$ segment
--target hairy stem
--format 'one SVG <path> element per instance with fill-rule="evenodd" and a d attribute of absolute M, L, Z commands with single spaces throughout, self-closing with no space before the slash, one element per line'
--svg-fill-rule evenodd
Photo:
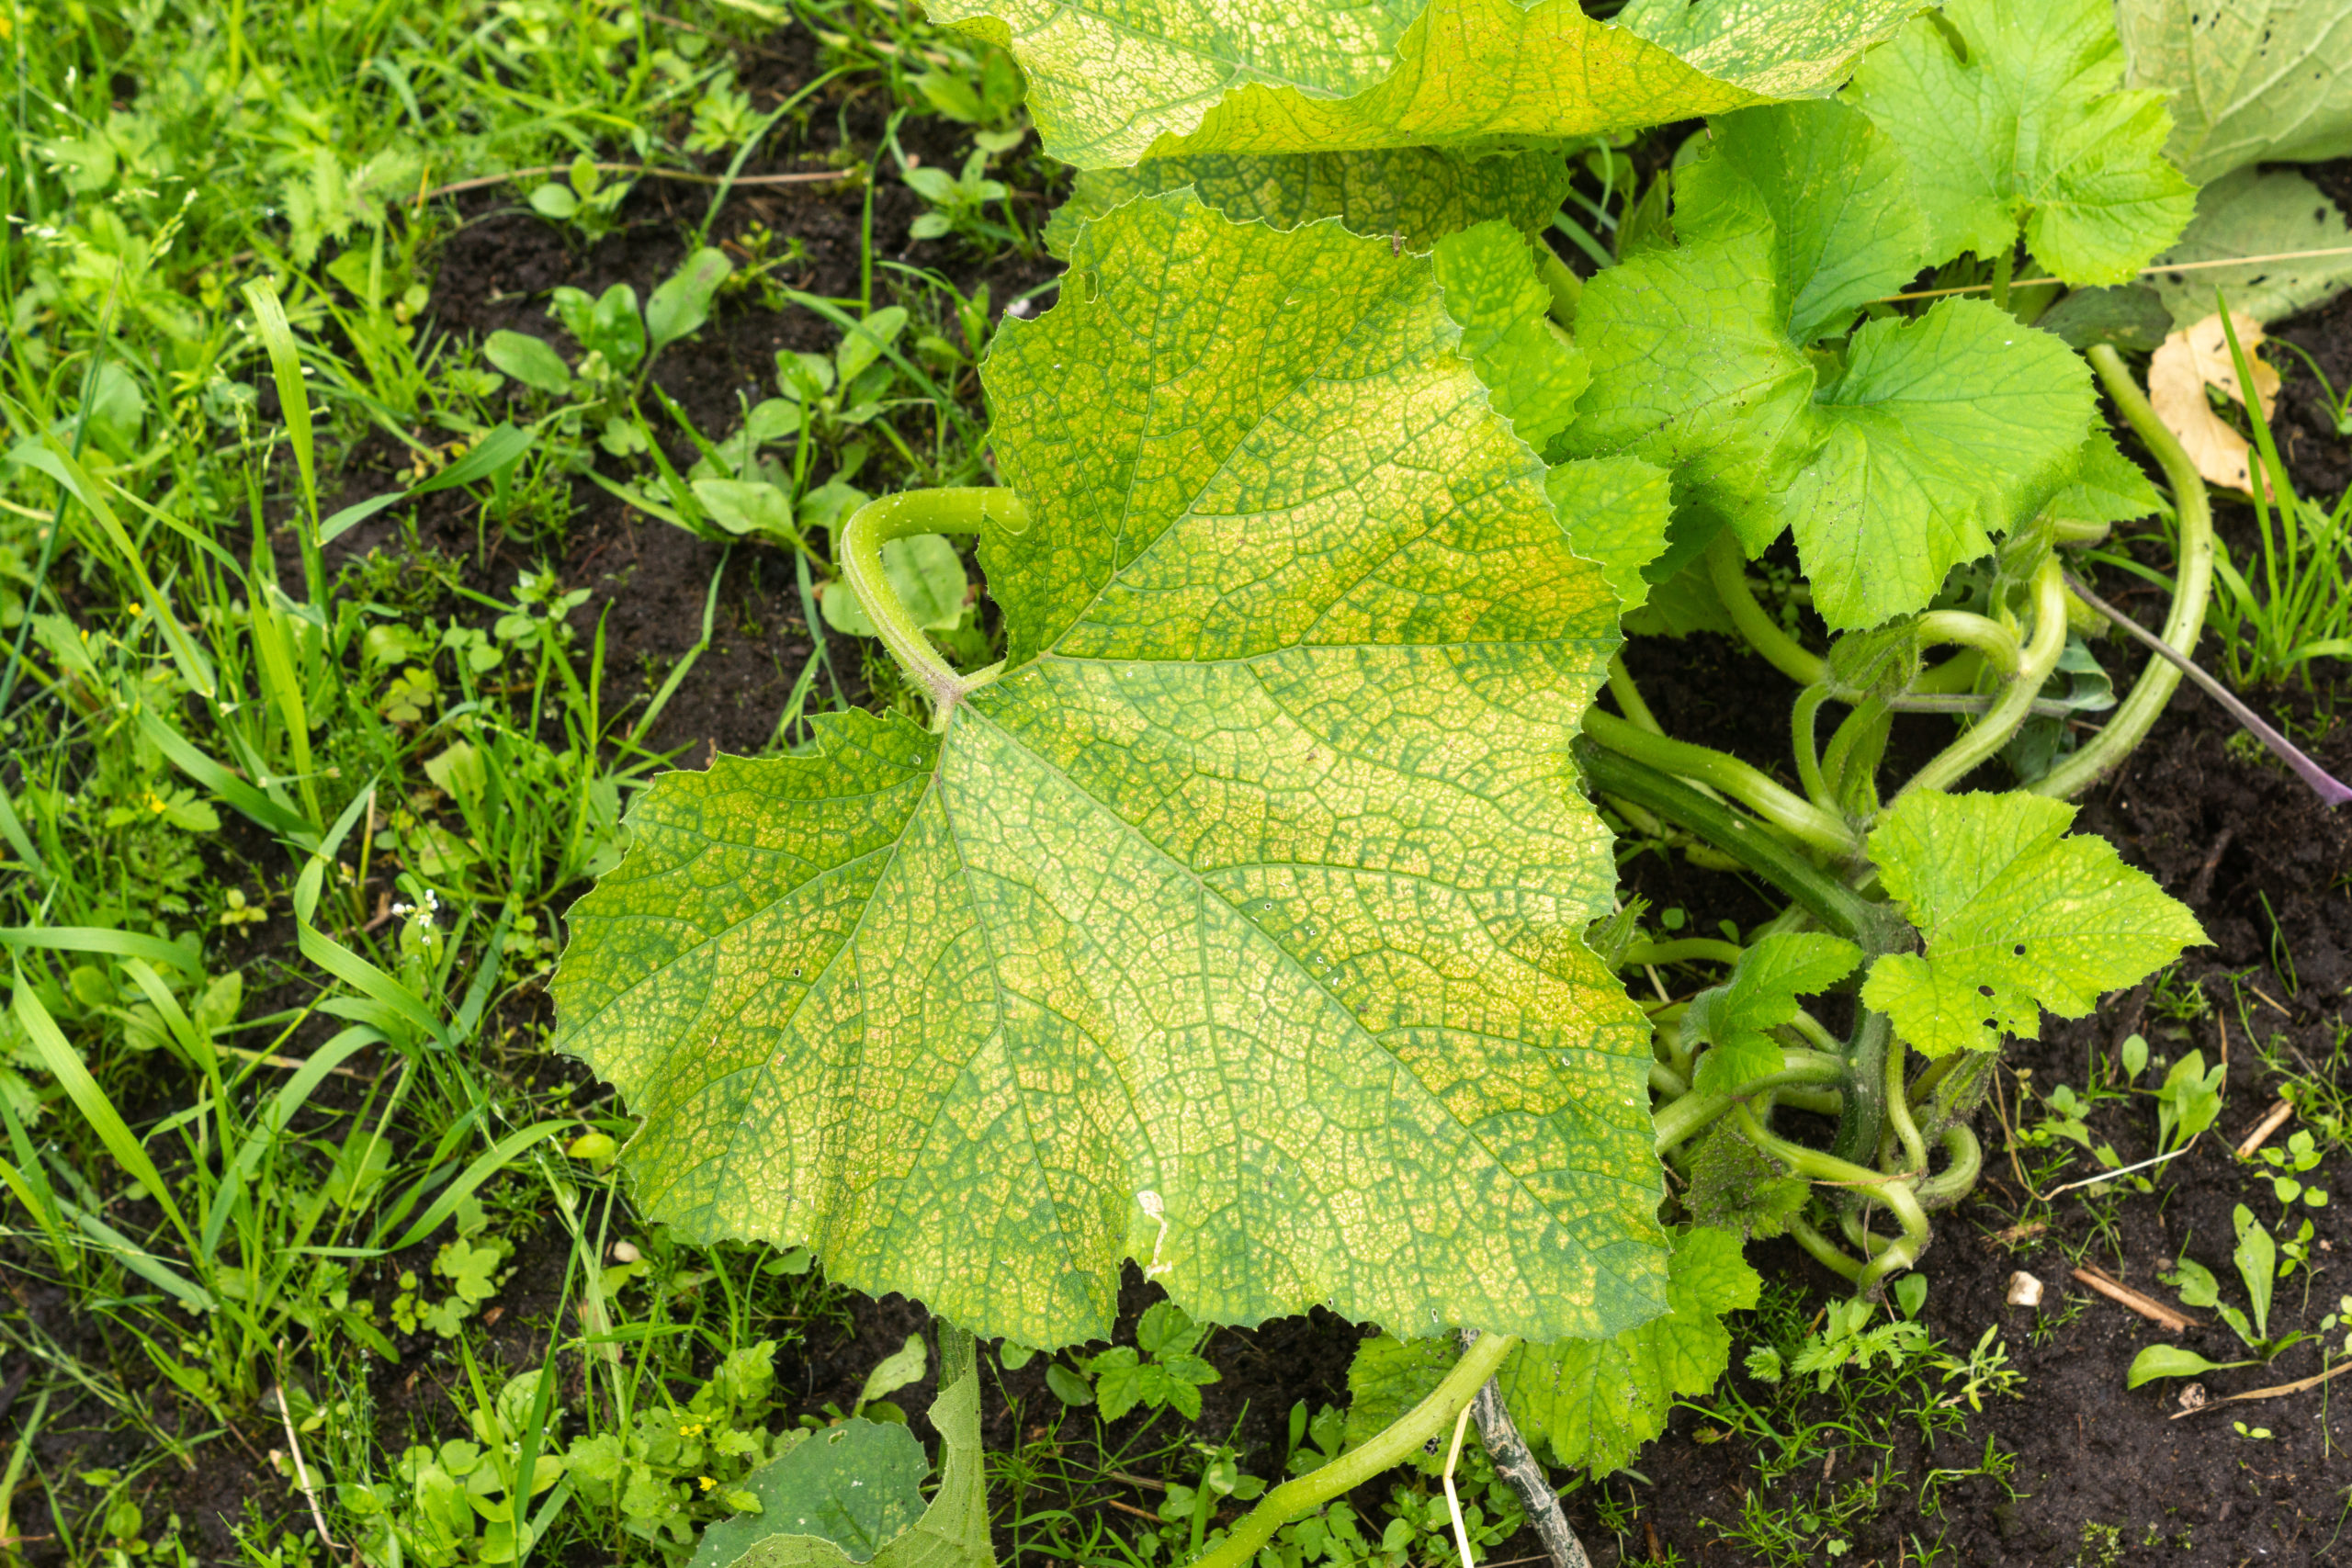
<path fill-rule="evenodd" d="M 1600 746 L 1588 736 L 1572 742 L 1572 751 L 1590 788 L 1625 798 L 1679 825 L 1736 859 L 1783 892 L 1827 929 L 1874 952 L 1886 950 L 1901 919 L 1826 874 L 1754 820 L 1701 795 L 1669 774 Z"/>
<path fill-rule="evenodd" d="M 1786 1223 L 1789 1235 L 1817 1261 L 1850 1281 L 1858 1279 L 1865 1265 L 1845 1253 L 1832 1239 L 1824 1235 L 1801 1215 L 1792 1215 Z"/>
<path fill-rule="evenodd" d="M 1910 1184 L 1781 1138 L 1769 1132 L 1744 1103 L 1734 1113 L 1742 1134 L 1762 1150 L 1787 1164 L 1795 1173 L 1811 1180 L 1855 1188 L 1859 1194 L 1887 1206 L 1902 1226 L 1903 1235 L 1886 1245 L 1855 1277 L 1858 1287 L 1865 1291 L 1892 1274 L 1910 1266 L 1926 1247 L 1930 1238 L 1929 1222 Z"/>
<path fill-rule="evenodd" d="M 1471 1416 L 1496 1471 L 1520 1498 L 1528 1519 L 1556 1568 L 1590 1568 L 1589 1559 L 1566 1519 L 1556 1491 L 1513 1421 L 1496 1380 L 1490 1377 L 1479 1389 L 1471 1404 Z M 1462 1349 L 1466 1353 L 1475 1342 L 1476 1331 L 1463 1330 L 1460 1337 Z"/>
<path fill-rule="evenodd" d="M 2163 468 L 2172 489 L 2178 524 L 2178 576 L 2161 640 L 2185 658 L 2192 655 L 2202 628 L 2213 569 L 2214 547 L 2210 502 L 2203 479 L 2179 442 L 2156 415 L 2112 344 L 2093 344 L 2086 355 L 2118 408 Z M 2030 787 L 2036 793 L 2064 798 L 2081 793 L 2122 761 L 2144 737 L 2171 697 L 2181 678 L 2179 671 L 2166 660 L 2152 659 L 2129 695 L 2094 739 Z"/>
<path fill-rule="evenodd" d="M 1942 1208 L 1955 1204 L 1975 1189 L 1982 1168 L 1982 1147 L 1973 1131 L 1963 1122 L 1955 1122 L 1944 1130 L 1939 1138 L 1949 1161 L 1945 1170 L 1918 1181 L 1915 1191 L 1923 1208 Z"/>
<path fill-rule="evenodd" d="M 1861 853 L 1861 843 L 1843 818 L 1826 811 L 1781 785 L 1752 765 L 1721 751 L 1650 732 L 1623 718 L 1594 707 L 1586 711 L 1584 733 L 1604 747 L 1685 779 L 1710 786 L 1743 803 L 1775 828 L 1798 841 L 1842 859 L 1854 859 Z"/>
<path fill-rule="evenodd" d="M 1917 633 L 1922 646 L 1954 644 L 1974 652 L 2004 676 L 2014 673 L 2019 666 L 2020 651 L 2018 636 L 2007 626 L 1985 616 L 1964 611 L 1930 611 L 1917 617 Z"/>
<path fill-rule="evenodd" d="M 1887 1124 L 1901 1146 L 1905 1162 L 1903 1171 L 1916 1178 L 1926 1175 L 1928 1157 L 1924 1141 L 1910 1111 L 1905 1086 L 1907 1048 L 1892 1035 L 1884 1055 L 1883 1111 Z"/>
<path fill-rule="evenodd" d="M 1620 653 L 1611 656 L 1608 669 L 1607 686 L 1627 720 L 1651 734 L 1663 736 L 1665 731 L 1639 691 Z"/>
<path fill-rule="evenodd" d="M 1521 1341 L 1514 1336 L 1485 1334 L 1470 1346 L 1433 1393 L 1380 1433 L 1318 1469 L 1272 1488 L 1237 1523 L 1226 1540 L 1194 1561 L 1193 1568 L 1249 1568 L 1258 1551 L 1283 1525 L 1336 1499 L 1399 1463 L 1432 1438 L 1446 1430 Z"/>
<path fill-rule="evenodd" d="M 881 546 L 890 541 L 924 534 L 978 533 L 989 522 L 1017 531 L 1026 526 L 1026 509 L 1011 490 L 976 487 L 911 491 L 881 498 L 860 508 L 842 530 L 836 555 L 843 577 L 873 622 L 886 648 L 904 672 L 931 696 L 934 706 L 934 726 L 942 725 L 960 698 L 994 678 L 994 668 L 965 676 L 949 665 L 898 599 L 890 586 L 881 560 Z"/>
<path fill-rule="evenodd" d="M 1758 603 L 1747 581 L 1745 555 L 1737 538 L 1726 528 L 1710 545 L 1706 558 L 1711 581 L 1740 634 L 1769 661 L 1803 686 L 1819 684 L 1825 674 L 1825 663 L 1782 629 Z"/>
<path fill-rule="evenodd" d="M 1992 709 L 1915 774 L 1901 793 L 1945 791 L 2007 743 L 2029 716 L 2031 706 L 2064 649 L 2067 626 L 2064 583 L 2055 553 L 2043 560 L 2033 580 L 2035 622 L 2031 637 L 2017 660 L 2014 674 Z"/>
<path fill-rule="evenodd" d="M 1827 686 L 1815 683 L 1800 694 L 1792 710 L 1792 747 L 1798 775 L 1809 798 L 1825 811 L 1839 815 L 1838 800 L 1827 785 L 1821 766 L 1816 727 L 1819 709 L 1830 694 Z"/>

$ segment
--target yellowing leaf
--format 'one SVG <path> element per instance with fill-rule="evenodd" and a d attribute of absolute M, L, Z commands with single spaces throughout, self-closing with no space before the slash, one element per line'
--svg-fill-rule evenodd
<path fill-rule="evenodd" d="M 2152 357 L 2148 373 L 2150 403 L 2208 481 L 2247 493 L 2252 490 L 2252 457 L 2249 441 L 2213 410 L 2205 392 L 2210 385 L 2244 405 L 2245 396 L 2219 313 L 2169 334 Z M 2233 311 L 2232 323 L 2253 367 L 2256 391 L 2266 418 L 2272 412 L 2280 381 L 2278 370 L 2254 356 L 2255 347 L 2265 339 L 2260 325 L 2250 316 Z"/>
<path fill-rule="evenodd" d="M 1864 1004 L 1889 1014 L 1898 1035 L 1928 1056 L 1961 1049 L 1994 1050 L 2004 1032 L 2037 1039 L 2042 1008 L 2070 1019 L 2086 1015 L 2102 993 L 2132 985 L 2206 937 L 2194 917 L 2143 873 L 2124 864 L 2112 846 L 2100 837 L 2066 837 L 2075 808 L 2058 801 L 2022 794 L 1952 795 L 1916 791 L 1899 799 L 1870 836 L 1869 851 L 1888 893 L 1900 901 L 1925 941 L 1925 953 L 1893 953 L 1876 960 L 1860 993 Z"/>
<path fill-rule="evenodd" d="M 2309 180 L 2295 173 L 2239 171 L 2223 176 L 2199 192 L 2197 216 L 2182 237 L 2155 265 L 2215 262 L 2236 257 L 2274 258 L 2235 266 L 2207 265 L 2160 274 L 2152 281 L 2176 325 L 2186 326 L 2214 313 L 2217 289 L 2232 309 L 2267 323 L 2318 307 L 2352 285 L 2352 231 L 2337 206 Z"/>
<path fill-rule="evenodd" d="M 1014 52 L 1029 79 L 1029 104 L 1049 154 L 1088 168 L 1179 153 L 1285 153 L 1426 145 L 1494 145 L 1511 138 L 1555 139 L 1702 115 L 1821 89 L 1913 9 L 1909 0 L 1706 0 L 1695 6 L 1642 6 L 1626 27 L 1588 18 L 1575 0 L 1393 0 L 1368 6 L 1329 0 L 1227 0 L 1075 6 L 1050 0 L 934 0 L 933 18 L 965 25 Z M 1641 36 L 1645 28 L 1668 41 L 1665 48 Z"/>
<path fill-rule="evenodd" d="M 1001 333 L 986 367 L 1001 468 L 1028 505 L 1025 531 L 984 535 L 980 559 L 1009 630 L 1006 672 L 948 710 L 937 732 L 858 712 L 819 719 L 819 753 L 667 774 L 638 800 L 628 857 L 571 911 L 574 942 L 556 981 L 561 1043 L 617 1086 L 645 1123 L 626 1156 L 642 1205 L 683 1234 L 808 1245 L 841 1283 L 907 1293 L 984 1335 L 1053 1347 L 1109 1334 L 1123 1260 L 1141 1259 L 1195 1319 L 1246 1324 L 1322 1302 L 1352 1317 L 1561 1337 L 1614 1334 L 1660 1310 L 1665 1282 L 1643 1016 L 1580 940 L 1614 886 L 1609 833 L 1577 795 L 1564 748 L 1614 648 L 1615 603 L 1598 568 L 1572 554 L 1544 490 L 1544 468 L 1489 407 L 1427 260 L 1322 222 L 1285 232 L 1227 221 L 1184 192 L 1133 202 L 1080 229 L 1060 304 Z"/>
<path fill-rule="evenodd" d="M 1492 220 L 1442 238 L 1433 249 L 1433 262 L 1449 315 L 1464 329 L 1464 349 L 1490 389 L 1495 411 L 1511 422 L 1515 434 L 1539 451 L 1574 419 L 1577 399 L 1590 380 L 1585 357 L 1549 317 L 1551 294 L 1538 277 L 1528 237 L 1503 221 Z"/>
<path fill-rule="evenodd" d="M 1506 152 L 1482 155 L 1422 147 L 1355 152 L 1264 155 L 1197 155 L 1150 159 L 1131 168 L 1091 169 L 1079 173 L 1068 199 L 1049 220 L 1044 236 L 1057 254 L 1065 254 L 1079 224 L 1131 199 L 1191 186 L 1203 203 L 1238 220 L 1259 220 L 1283 230 L 1330 216 L 1357 234 L 1402 235 L 1407 249 L 1427 250 L 1442 236 L 1492 219 L 1525 231 L 1543 226 L 1559 207 L 1570 184 L 1567 162 L 1555 151 Z"/>

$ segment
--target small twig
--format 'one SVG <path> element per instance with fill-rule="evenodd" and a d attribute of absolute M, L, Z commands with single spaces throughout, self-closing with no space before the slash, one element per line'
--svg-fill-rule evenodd
<path fill-rule="evenodd" d="M 2248 989 L 2261 1000 L 2283 1015 L 2292 1020 L 2293 1015 L 2290 1010 L 2256 987 L 2249 985 Z"/>
<path fill-rule="evenodd" d="M 2179 1333 L 2203 1325 L 2158 1301 L 2119 1282 L 2100 1270 L 2086 1267 L 2075 1267 L 2071 1269 L 2072 1277 L 2120 1305 L 2162 1325 L 2171 1332 Z"/>
<path fill-rule="evenodd" d="M 2075 596 L 2176 667 L 2223 707 L 2292 771 L 2331 808 L 2352 799 L 2352 787 L 2335 778 L 2204 670 L 2099 598 L 2070 572 L 2064 579 Z"/>
<path fill-rule="evenodd" d="M 1120 1471 L 1104 1472 L 1108 1478 L 1148 1489 L 1166 1491 L 1167 1483 L 1163 1481 Z"/>
<path fill-rule="evenodd" d="M 730 182 L 720 176 L 650 165 L 598 163 L 592 165 L 601 173 L 614 173 L 711 186 L 729 184 L 738 186 L 776 186 L 839 181 L 855 176 L 855 169 L 740 175 Z M 534 176 L 569 173 L 573 164 L 552 164 L 521 169 L 446 184 L 418 193 L 415 204 L 449 195 L 483 188 Z"/>
<path fill-rule="evenodd" d="M 2320 1373 L 2289 1383 L 2254 1390 L 2210 1400 L 2199 1405 L 2174 1413 L 2170 1419 L 2179 1419 L 2199 1410 L 2231 1403 L 2282 1397 L 2303 1392 L 2325 1382 L 2352 1369 L 2352 1359 L 2346 1359 Z"/>
<path fill-rule="evenodd" d="M 2046 1201 L 2067 1191 L 2102 1182 L 2177 1158 L 2188 1153 L 2192 1145 L 2125 1167 L 2105 1172 L 2055 1188 L 2042 1200 Z"/>
<path fill-rule="evenodd" d="M 2154 265 L 2139 270 L 2139 276 L 2153 276 L 2180 272 L 2233 267 L 2277 262 L 2352 254 L 2352 246 L 2318 249 Z M 1991 291 L 1993 284 L 1987 283 L 1901 293 L 1874 299 L 1867 303 L 1889 303 Z M 2023 288 L 2053 285 L 2064 281 L 2054 277 L 2013 280 L 2009 287 L 2012 293 Z"/>
<path fill-rule="evenodd" d="M 279 1383 L 275 1392 L 283 1427 L 295 1465 L 298 1483 L 307 1500 L 320 1538 L 333 1551 L 340 1552 L 347 1550 L 334 1538 L 325 1522 L 318 1495 L 308 1472 L 287 1400 L 281 1373 Z"/>
<path fill-rule="evenodd" d="M 2235 1149 L 2236 1157 L 2241 1160 L 2249 1160 L 2274 1134 L 2290 1119 L 2294 1111 L 2293 1103 L 2282 1098 L 2276 1101 Z"/>
<path fill-rule="evenodd" d="M 1489 1378 L 1474 1398 L 1468 1410 L 1477 1425 L 1483 1443 L 1498 1476 L 1520 1496 L 1526 1517 L 1555 1568 L 1590 1568 L 1590 1560 L 1566 1518 L 1556 1491 L 1513 1421 L 1496 1380 Z M 1465 1329 L 1461 1336 L 1464 1349 L 1475 1336 Z"/>

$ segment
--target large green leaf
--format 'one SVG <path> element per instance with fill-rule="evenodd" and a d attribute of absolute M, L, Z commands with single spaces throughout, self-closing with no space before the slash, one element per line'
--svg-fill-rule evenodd
<path fill-rule="evenodd" d="M 1924 938 L 1925 953 L 1884 955 L 1875 962 L 1860 993 L 1866 1005 L 1888 1014 L 1900 1036 L 1928 1055 L 1996 1048 L 2003 1032 L 2036 1039 L 2042 1008 L 2070 1019 L 2086 1015 L 2103 992 L 2131 986 L 2206 937 L 2194 917 L 2143 873 L 2126 865 L 2106 839 L 2065 835 L 2075 810 L 2064 803 L 2023 794 L 1953 795 L 1916 791 L 1898 801 L 1870 836 L 1869 850 L 1887 892 L 1901 902 Z"/>
<path fill-rule="evenodd" d="M 2201 183 L 2260 161 L 2319 161 L 2352 154 L 2352 4 L 2345 0 L 2120 0 L 2115 10 L 2132 86 L 2169 95 L 2174 125 L 2168 149 L 2190 179 Z"/>
<path fill-rule="evenodd" d="M 1657 1312 L 1665 1286 L 1642 1017 L 1578 935 L 1611 901 L 1610 836 L 1576 794 L 1564 748 L 1614 648 L 1614 601 L 1596 567 L 1572 555 L 1544 491 L 1544 469 L 1487 404 L 1426 259 L 1323 222 L 1288 232 L 1230 222 L 1179 193 L 1132 203 L 1081 230 L 1061 302 L 1036 322 L 1007 325 L 986 368 L 1000 465 L 1029 507 L 1025 532 L 984 536 L 980 559 L 1009 630 L 1007 672 L 948 711 L 937 733 L 860 713 L 819 720 L 819 754 L 667 774 L 639 799 L 628 859 L 571 912 L 575 941 L 556 982 L 561 1042 L 616 1085 L 646 1123 L 628 1153 L 641 1202 L 684 1234 L 809 1244 L 840 1282 L 910 1294 L 984 1334 L 1046 1347 L 1108 1335 L 1123 1259 L 1140 1259 L 1196 1319 L 1248 1323 L 1322 1302 L 1353 1317 L 1561 1337 L 1612 1334 Z"/>
<path fill-rule="evenodd" d="M 1430 148 L 1255 156 L 1210 154 L 1152 159 L 1132 167 L 1080 171 L 1069 197 L 1048 222 L 1045 237 L 1057 254 L 1065 254 L 1080 224 L 1128 200 L 1191 186 L 1204 203 L 1236 220 L 1259 220 L 1283 230 L 1330 216 L 1358 234 L 1402 235 L 1408 249 L 1427 250 L 1443 235 L 1494 219 L 1523 231 L 1540 228 L 1560 206 L 1569 186 L 1569 164 L 1557 152 L 1538 150 L 1477 155 Z"/>
<path fill-rule="evenodd" d="M 2185 327 L 2215 313 L 2217 287 L 2233 311 L 2245 311 L 2266 324 L 2315 307 L 2352 286 L 2352 231 L 2337 206 L 2306 177 L 2289 171 L 2240 170 L 2222 176 L 2198 192 L 2196 219 L 2156 265 L 2211 262 L 2243 256 L 2275 257 L 2298 252 L 2332 251 L 2337 254 L 2290 261 L 2271 260 L 2238 266 L 2206 266 L 2158 275 L 2153 282 L 2176 327 Z"/>
<path fill-rule="evenodd" d="M 1085 168 L 1117 165 L 1179 152 L 1291 153 L 1425 145 L 1496 145 L 1511 139 L 1554 139 L 1713 113 L 1832 85 L 1854 58 L 1915 8 L 1915 0 L 1716 0 L 1640 7 L 1636 28 L 1589 19 L 1575 0 L 1218 0 L 1211 5 L 1145 0 L 1069 6 L 1056 0 L 933 0 L 933 17 L 963 24 L 1013 51 L 1029 79 L 1030 104 L 1047 152 Z"/>
<path fill-rule="evenodd" d="M 1575 457 L 1625 453 L 1673 469 L 1678 497 L 1696 517 L 1731 526 L 1752 556 L 1792 526 L 1819 611 L 1833 628 L 1860 627 L 1926 606 L 1952 566 L 1984 553 L 1994 533 L 2030 515 L 2065 478 L 2095 407 L 2086 369 L 2056 337 L 2030 331 L 1983 300 L 1946 299 L 1919 318 L 1871 320 L 1851 334 L 1840 358 L 1807 353 L 1809 333 L 1844 330 L 1861 302 L 1916 269 L 1917 227 L 1884 145 L 1841 106 L 1804 103 L 1747 111 L 1717 121 L 1714 148 L 1680 180 L 1675 222 L 1688 243 L 1644 252 L 1589 280 L 1579 306 L 1576 336 L 1590 360 L 1592 379 L 1559 446 Z M 1840 205 L 1848 190 L 1873 193 L 1884 211 Z"/>
<path fill-rule="evenodd" d="M 1507 1358 L 1496 1378 L 1515 1422 L 1532 1447 L 1549 1447 L 1555 1463 L 1604 1476 L 1623 1466 L 1640 1447 L 1662 1432 L 1675 1397 L 1702 1394 L 1713 1386 L 1726 1366 L 1730 1343 L 1721 1314 L 1756 1306 L 1761 1281 L 1744 1258 L 1739 1235 L 1710 1227 L 1692 1227 L 1677 1235 L 1669 1266 L 1667 1314 L 1608 1339 L 1524 1345 Z M 1384 1335 L 1361 1346 L 1349 1375 L 1351 1396 L 1346 1428 L 1351 1446 L 1381 1429 L 1431 1392 L 1456 1359 L 1451 1341 L 1433 1337 L 1404 1341 Z"/>
<path fill-rule="evenodd" d="M 1914 19 L 1891 45 L 1868 56 L 1855 75 L 1851 96 L 1903 149 L 1943 256 L 1967 251 L 1990 258 L 2014 245 L 2021 227 L 2030 250 L 2052 273 L 2073 284 L 2122 283 L 2179 235 L 2190 217 L 2194 189 L 2162 153 L 2171 124 L 2159 93 L 2119 89 L 2123 65 L 2110 0 L 2054 0 L 2027 6 L 2009 0 L 1951 0 L 1937 16 Z"/>
<path fill-rule="evenodd" d="M 1780 1046 L 1767 1032 L 1795 1019 L 1801 997 L 1822 992 L 1852 972 L 1861 956 L 1860 949 L 1850 942 L 1822 932 L 1775 932 L 1763 937 L 1741 955 L 1729 979 L 1693 997 L 1681 1026 L 1684 1041 L 1705 1041 L 1712 1047 L 1700 1058 L 1692 1088 L 1705 1093 L 1727 1092 L 1754 1078 L 1781 1070 L 1784 1059 Z"/>

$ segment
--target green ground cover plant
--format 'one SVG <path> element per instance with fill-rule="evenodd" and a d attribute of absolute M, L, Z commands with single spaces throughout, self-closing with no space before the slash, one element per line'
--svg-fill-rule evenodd
<path fill-rule="evenodd" d="M 8 1263 L 93 1326 L 0 1309 L 0 1560 L 196 1562 L 195 1531 L 141 1500 L 227 1447 L 257 1448 L 237 1549 L 251 1562 L 989 1565 L 1000 1550 L 1101 1564 L 1380 1568 L 1485 1556 L 1528 1526 L 1566 1563 L 1554 1475 L 1632 1543 L 1631 1473 L 1677 1408 L 1755 1458 L 1757 1487 L 1709 1527 L 1761 1562 L 1821 1561 L 1896 1510 L 1930 1562 L 1949 1491 L 2009 1485 L 2012 1461 L 1967 1423 L 2020 1386 L 2001 1332 L 1928 1328 L 1938 1218 L 1973 1192 L 2003 1046 L 2154 977 L 2206 933 L 2074 811 L 2148 734 L 2179 678 L 2161 660 L 2122 683 L 2068 574 L 2119 561 L 2157 580 L 2165 642 L 2190 653 L 2215 599 L 2239 682 L 2338 659 L 2343 513 L 2298 497 L 2258 409 L 2260 558 L 2221 554 L 2202 486 L 2121 356 L 2212 296 L 2154 267 L 2332 242 L 2282 158 L 2341 150 L 2333 96 L 2295 127 L 2152 89 L 2165 8 L 1846 0 L 1165 7 L 1129 18 L 1001 2 L 767 7 L 252 2 L 224 10 L 76 4 L 65 28 L 16 14 L 0 507 L 1 1178 Z M 2312 1263 L 2341 1074 L 2276 1057 L 2303 1122 L 2246 1163 L 2244 1222 L 2181 1243 L 2172 1289 L 2245 1340 L 2246 1361 L 2143 1354 L 2132 1384 L 2272 1360 L 2303 1342 L 2273 1291 Z M 2096 1167 L 2088 1213 L 2165 1179 L 2114 1152 L 2123 1107 L 2177 1157 L 2221 1119 L 2222 1065 L 2135 1035 L 2116 1070 L 2013 1097 L 2033 1192 Z M 756 756 L 656 741 L 703 657 L 758 632 L 725 589 L 752 562 L 813 631 Z M 1365 1325 L 1345 1404 L 1300 1402 L 1272 1453 L 1195 1423 L 1233 1376 L 1223 1333 L 1315 1308 Z M 1627 649 L 1728 637 L 1788 680 L 1787 761 L 1770 771 L 1660 724 Z M 697 549 L 698 641 L 630 666 L 573 535 L 584 499 Z M 520 299 L 475 340 L 447 330 L 439 253 L 492 217 L 601 256 L 661 231 L 658 266 Z M 790 224 L 718 222 L 786 132 L 856 253 L 820 270 Z M 782 1386 L 775 1369 L 893 1292 L 936 1316 L 936 1357 L 901 1324 L 831 1393 Z M 1706 929 L 1632 894 L 1638 856 L 1738 874 L 1774 912 Z M 675 373 L 747 309 L 792 321 L 718 404 Z M 2271 321 L 2341 286 L 2322 263 L 2191 273 Z M 1825 1305 L 1752 1268 L 1747 1243 L 1785 1235 L 1853 1287 Z M 984 1452 L 981 1402 L 1034 1362 L 1047 1390 Z M 131 1435 L 102 1468 L 44 1458 L 64 1422 Z M 1932 715 L 1942 746 L 1891 765 L 1894 716 Z M 2175 563 L 2152 574 L 2116 532 L 2134 525 Z M 1135 1275 L 1166 1294 L 1121 1328 Z"/>

